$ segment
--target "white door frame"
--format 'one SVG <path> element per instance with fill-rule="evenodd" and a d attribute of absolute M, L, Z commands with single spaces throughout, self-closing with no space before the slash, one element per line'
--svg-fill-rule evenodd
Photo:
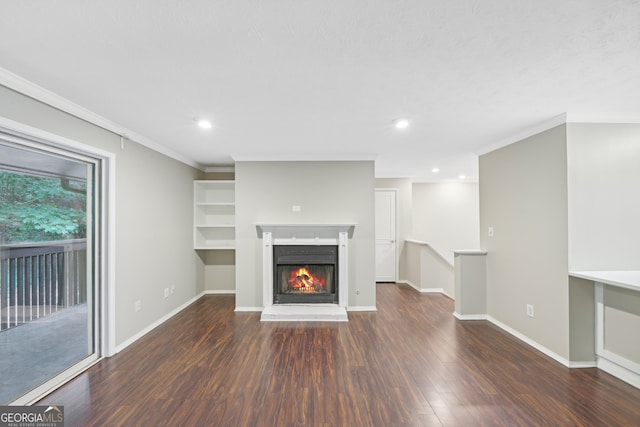
<path fill-rule="evenodd" d="M 14 140 L 23 146 L 44 149 L 54 154 L 75 155 L 96 166 L 96 183 L 99 211 L 95 217 L 99 219 L 96 228 L 100 235 L 96 254 L 100 261 L 94 272 L 94 277 L 99 283 L 98 291 L 99 331 L 100 335 L 96 341 L 96 350 L 97 360 L 92 360 L 84 366 L 80 365 L 72 372 L 66 371 L 46 382 L 17 400 L 12 404 L 31 404 L 67 377 L 76 375 L 103 357 L 112 356 L 115 352 L 115 203 L 115 154 L 8 119 L 0 117 L 0 132 L 6 140 Z"/>

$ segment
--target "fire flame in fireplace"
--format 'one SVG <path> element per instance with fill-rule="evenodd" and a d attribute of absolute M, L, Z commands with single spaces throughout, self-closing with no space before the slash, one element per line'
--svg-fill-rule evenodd
<path fill-rule="evenodd" d="M 301 267 L 301 268 L 293 270 L 288 281 L 289 288 L 297 292 L 308 292 L 313 293 L 322 291 L 325 285 L 325 278 L 313 274 L 305 267 Z"/>

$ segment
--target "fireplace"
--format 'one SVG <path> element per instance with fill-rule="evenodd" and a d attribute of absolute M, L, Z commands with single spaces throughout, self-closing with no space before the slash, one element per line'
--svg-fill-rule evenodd
<path fill-rule="evenodd" d="M 273 303 L 278 304 L 305 303 L 338 303 L 338 245 L 273 245 L 273 270 L 274 274 Z"/>
<path fill-rule="evenodd" d="M 261 321 L 348 321 L 347 311 L 349 290 L 349 255 L 348 243 L 354 232 L 355 224 L 256 224 L 258 237 L 262 239 L 263 271 L 263 306 Z"/>

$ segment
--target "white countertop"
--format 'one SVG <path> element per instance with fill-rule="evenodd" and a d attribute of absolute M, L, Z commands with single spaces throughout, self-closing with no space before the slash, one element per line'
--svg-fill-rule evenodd
<path fill-rule="evenodd" d="M 621 271 L 571 271 L 568 275 L 610 285 L 628 289 L 640 291 L 640 270 L 625 270 Z"/>

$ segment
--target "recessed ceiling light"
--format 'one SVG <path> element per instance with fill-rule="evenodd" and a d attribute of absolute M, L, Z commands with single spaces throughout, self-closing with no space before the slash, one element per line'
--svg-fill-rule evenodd
<path fill-rule="evenodd" d="M 406 118 L 398 118 L 392 121 L 393 125 L 398 129 L 404 129 L 408 127 L 410 123 L 408 119 Z"/>
<path fill-rule="evenodd" d="M 438 168 L 433 168 L 432 171 L 432 173 L 436 174 L 440 172 L 440 169 Z"/>
<path fill-rule="evenodd" d="M 213 127 L 212 122 L 206 119 L 197 119 L 197 125 L 201 128 L 206 129 L 210 129 Z"/>
<path fill-rule="evenodd" d="M 463 174 L 462 174 L 457 177 L 461 180 L 467 179 L 465 178 L 467 177 Z"/>

